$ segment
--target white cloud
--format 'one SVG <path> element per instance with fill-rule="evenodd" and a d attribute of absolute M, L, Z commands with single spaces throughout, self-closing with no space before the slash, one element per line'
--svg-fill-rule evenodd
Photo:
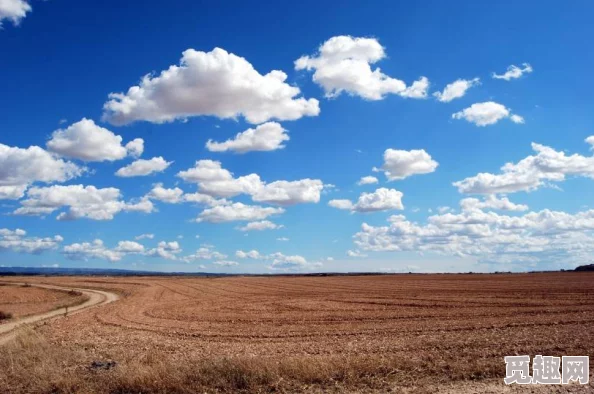
<path fill-rule="evenodd" d="M 17 215 L 30 215 L 34 216 L 47 215 L 64 207 L 70 208 L 67 212 L 62 212 L 57 216 L 57 220 L 66 220 L 84 218 L 96 220 L 111 220 L 118 213 L 122 211 L 132 211 L 149 213 L 153 211 L 153 206 L 151 202 L 145 199 L 135 203 L 122 201 L 119 189 L 115 188 L 105 188 L 99 189 L 94 186 L 72 185 L 67 186 L 56 185 L 42 188 L 34 187 L 27 191 L 27 199 L 20 202 L 22 206 L 13 212 Z"/>
<path fill-rule="evenodd" d="M 144 254 L 144 246 L 134 241 L 120 241 L 115 249 L 110 249 L 105 246 L 102 240 L 96 239 L 91 242 L 76 243 L 64 246 L 62 252 L 68 259 L 75 260 L 101 259 L 113 262 L 119 261 L 127 255 L 134 254 Z"/>
<path fill-rule="evenodd" d="M 324 89 L 326 97 L 331 98 L 336 97 L 344 92 L 350 95 L 356 95 L 368 100 L 382 100 L 386 94 L 397 94 L 404 97 L 419 98 L 426 98 L 429 81 L 423 77 L 408 88 L 404 82 L 383 74 L 379 68 L 372 70 L 371 65 L 386 57 L 384 49 L 375 38 L 360 38 L 348 36 L 334 36 L 321 45 L 317 54 L 313 57 L 304 56 L 295 61 L 295 70 L 315 70 L 312 80 Z"/>
<path fill-rule="evenodd" d="M 351 200 L 345 199 L 333 199 L 328 202 L 328 205 L 334 208 L 344 210 L 352 210 L 354 206 L 354 205 Z"/>
<path fill-rule="evenodd" d="M 224 205 L 230 204 L 228 200 L 222 199 L 216 199 L 209 195 L 198 193 L 184 193 L 183 190 L 178 187 L 172 188 L 165 188 L 162 183 L 153 184 L 153 187 L 149 193 L 145 196 L 146 199 L 155 200 L 167 203 L 174 204 L 185 202 L 211 206 Z"/>
<path fill-rule="evenodd" d="M 275 240 L 283 242 L 289 241 L 289 238 L 285 237 L 280 237 Z"/>
<path fill-rule="evenodd" d="M 31 12 L 32 9 L 28 2 L 24 0 L 0 0 L 0 28 L 2 27 L 2 23 L 4 19 L 11 21 L 15 26 L 19 24 L 22 19 L 26 17 L 27 12 Z"/>
<path fill-rule="evenodd" d="M 365 254 L 358 250 L 349 250 L 348 249 L 347 254 L 349 257 L 363 258 L 367 257 L 367 254 Z"/>
<path fill-rule="evenodd" d="M 148 239 L 152 239 L 154 238 L 154 234 L 148 233 L 144 234 L 142 234 L 135 237 L 136 240 Z"/>
<path fill-rule="evenodd" d="M 39 237 L 26 237 L 26 231 L 19 229 L 12 230 L 4 228 L 0 229 L 0 251 L 10 251 L 22 253 L 39 254 L 45 251 L 56 249 L 64 239 L 61 236 L 57 235 L 53 237 L 37 238 Z"/>
<path fill-rule="evenodd" d="M 243 259 L 247 258 L 254 259 L 266 259 L 266 256 L 261 255 L 257 250 L 252 250 L 247 252 L 241 251 L 243 250 L 240 250 L 236 251 L 236 257 Z"/>
<path fill-rule="evenodd" d="M 162 184 L 158 183 L 153 186 L 153 188 L 147 195 L 148 198 L 168 203 L 178 203 L 182 201 L 182 197 L 184 193 L 183 190 L 177 187 L 173 188 L 164 188 Z"/>
<path fill-rule="evenodd" d="M 130 145 L 122 146 L 122 137 L 115 134 L 109 130 L 96 125 L 93 120 L 83 118 L 82 120 L 69 126 L 67 129 L 59 129 L 53 132 L 51 138 L 46 144 L 48 150 L 65 157 L 83 160 L 88 162 L 101 161 L 113 161 L 121 159 L 125 157 L 130 153 L 133 155 L 137 155 L 143 151 L 143 141 L 140 139 L 133 140 Z"/>
<path fill-rule="evenodd" d="M 157 172 L 161 172 L 168 168 L 172 163 L 164 160 L 163 157 L 153 157 L 152 159 L 148 160 L 141 159 L 137 160 L 126 166 L 119 169 L 114 175 L 121 177 L 125 177 L 146 176 Z"/>
<path fill-rule="evenodd" d="M 120 252 L 125 254 L 136 253 L 143 253 L 144 251 L 144 247 L 142 244 L 132 241 L 120 241 L 115 249 L 115 251 Z"/>
<path fill-rule="evenodd" d="M 79 176 L 87 169 L 80 167 L 73 163 L 57 158 L 40 147 L 34 146 L 24 149 L 0 144 L 0 198 L 5 199 L 17 199 L 23 196 L 24 192 L 29 185 L 35 182 L 53 183 L 54 182 L 63 182 Z"/>
<path fill-rule="evenodd" d="M 125 147 L 128 153 L 131 157 L 137 158 L 141 156 L 144 151 L 144 140 L 141 138 L 137 138 L 125 144 Z"/>
<path fill-rule="evenodd" d="M 354 204 L 348 200 L 331 200 L 328 205 L 338 209 L 349 210 L 353 212 L 365 212 L 384 211 L 397 209 L 400 210 L 404 209 L 402 202 L 403 193 L 394 189 L 380 188 L 372 193 L 362 193 L 359 198 L 356 204 Z"/>
<path fill-rule="evenodd" d="M 383 171 L 389 181 L 396 180 L 401 180 L 413 175 L 433 173 L 439 165 L 424 149 L 407 151 L 403 150 L 386 149 L 383 156 L 384 162 L 381 168 L 374 168 L 373 171 Z"/>
<path fill-rule="evenodd" d="M 514 65 L 510 65 L 507 70 L 504 74 L 499 75 L 495 73 L 492 73 L 492 77 L 495 79 L 502 79 L 508 81 L 519 78 L 524 74 L 531 73 L 534 69 L 527 63 L 522 63 L 523 68 Z"/>
<path fill-rule="evenodd" d="M 529 212 L 521 216 L 508 216 L 475 208 L 456 214 L 448 213 L 441 215 L 430 216 L 427 224 L 421 225 L 408 221 L 403 215 L 393 215 L 388 220 L 390 225 L 377 227 L 363 223 L 360 231 L 354 237 L 357 248 L 369 251 L 402 251 L 429 252 L 445 255 L 474 257 L 478 262 L 515 261 L 525 268 L 526 258 L 544 263 L 558 264 L 561 260 L 564 264 L 583 263 L 589 261 L 594 250 L 594 210 L 583 211 L 574 214 L 546 209 L 538 212 Z"/>
<path fill-rule="evenodd" d="M 204 245 L 198 249 L 197 249 L 195 253 L 187 256 L 184 256 L 183 259 L 186 262 L 191 262 L 199 260 L 224 260 L 228 256 L 212 249 L 214 248 L 210 245 Z"/>
<path fill-rule="evenodd" d="M 594 135 L 592 136 L 590 136 L 585 139 L 585 142 L 591 145 L 591 150 L 594 150 Z"/>
<path fill-rule="evenodd" d="M 267 207 L 246 205 L 242 203 L 237 202 L 232 204 L 217 206 L 205 209 L 201 212 L 196 220 L 198 222 L 206 221 L 204 222 L 218 223 L 234 221 L 248 221 L 263 220 L 270 216 L 283 213 L 285 209 L 279 208 Z"/>
<path fill-rule="evenodd" d="M 220 260 L 222 261 L 217 261 L 213 263 L 213 264 L 221 266 L 229 267 L 233 266 L 237 266 L 240 264 L 234 261 L 228 261 Z"/>
<path fill-rule="evenodd" d="M 162 258 L 168 260 L 176 260 L 178 259 L 177 255 L 183 251 L 177 241 L 173 241 L 169 242 L 162 241 L 158 243 L 157 247 L 150 250 L 146 252 L 146 256 Z"/>
<path fill-rule="evenodd" d="M 277 181 L 266 184 L 256 190 L 252 195 L 253 202 L 262 202 L 287 206 L 302 203 L 318 203 L 320 199 L 320 194 L 324 187 L 322 181 L 315 179 L 304 179 L 296 181 Z"/>
<path fill-rule="evenodd" d="M 294 181 L 277 181 L 269 183 L 263 182 L 257 174 L 251 174 L 234 178 L 232 173 L 222 167 L 220 162 L 209 160 L 201 160 L 196 162 L 195 167 L 178 173 L 177 176 L 189 182 L 197 183 L 201 192 L 218 197 L 232 197 L 241 194 L 251 195 L 253 201 L 287 206 L 302 203 L 317 203 L 320 199 L 320 194 L 325 185 L 320 180 L 312 179 L 305 179 Z"/>
<path fill-rule="evenodd" d="M 206 144 L 206 148 L 212 152 L 222 152 L 231 151 L 239 153 L 244 153 L 254 151 L 272 151 L 285 148 L 284 142 L 290 139 L 284 128 L 278 122 L 269 122 L 260 125 L 255 128 L 250 128 L 236 135 L 234 139 L 230 139 L 224 142 L 215 142 L 209 139 Z"/>
<path fill-rule="evenodd" d="M 243 117 L 249 122 L 255 124 L 263 123 L 271 119 L 286 120 L 295 120 L 305 116 L 316 116 L 320 113 L 318 100 L 299 97 L 300 89 L 285 83 L 287 76 L 283 71 L 274 70 L 262 76 L 248 61 L 222 49 L 216 48 L 209 53 L 189 49 L 183 52 L 180 66 L 172 65 L 157 76 L 145 75 L 139 86 L 132 86 L 127 93 L 111 93 L 104 107 L 104 119 L 113 124 L 120 125 L 140 120 L 161 123 L 195 116 L 212 115 L 223 119 Z"/>
<path fill-rule="evenodd" d="M 550 182 L 559 182 L 565 180 L 565 176 L 570 175 L 594 178 L 594 156 L 583 156 L 578 154 L 568 155 L 561 151 L 557 151 L 552 148 L 532 142 L 532 148 L 537 154 L 526 157 L 517 163 L 508 163 L 501 167 L 502 174 L 481 173 L 454 183 L 460 193 L 492 194 L 501 193 L 511 193 L 521 191 L 530 191 L 546 185 Z"/>
<path fill-rule="evenodd" d="M 480 78 L 475 78 L 470 80 L 459 79 L 449 84 L 444 88 L 443 92 L 435 92 L 433 95 L 441 102 L 449 102 L 455 99 L 463 97 L 466 93 L 466 91 L 472 87 L 476 86 L 480 84 Z"/>
<path fill-rule="evenodd" d="M 377 178 L 373 176 L 364 176 L 359 180 L 357 184 L 360 185 L 375 184 L 379 182 Z"/>
<path fill-rule="evenodd" d="M 262 220 L 264 221 L 250 222 L 245 225 L 245 226 L 238 228 L 239 230 L 244 232 L 247 231 L 257 231 L 270 230 L 279 229 L 285 227 L 282 225 L 278 225 L 272 222 L 267 220 Z"/>
<path fill-rule="evenodd" d="M 477 103 L 473 104 L 469 107 L 452 115 L 452 119 L 464 119 L 471 123 L 473 123 L 478 126 L 483 127 L 497 123 L 500 119 L 510 118 L 515 123 L 524 123 L 524 119 L 518 115 L 511 115 L 511 110 L 501 104 L 490 101 L 489 102 Z"/>
<path fill-rule="evenodd" d="M 320 262 L 309 262 L 303 257 L 299 255 L 285 255 L 279 252 L 278 252 L 265 257 L 272 260 L 272 264 L 267 268 L 271 270 L 284 271 L 310 271 L 320 269 L 324 264 Z"/>
<path fill-rule="evenodd" d="M 488 210 L 490 209 L 506 211 L 525 211 L 530 208 L 526 205 L 520 204 L 516 204 L 512 202 L 506 197 L 499 198 L 495 195 L 487 195 L 482 201 L 478 199 L 474 198 L 465 198 L 460 201 L 460 206 L 463 211 L 477 210 Z"/>
<path fill-rule="evenodd" d="M 523 117 L 519 115 L 514 114 L 510 116 L 510 120 L 515 123 L 518 124 L 524 124 L 525 122 L 525 121 Z"/>

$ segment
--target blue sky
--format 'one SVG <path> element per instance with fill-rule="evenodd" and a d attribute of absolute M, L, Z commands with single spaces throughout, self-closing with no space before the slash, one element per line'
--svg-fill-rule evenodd
<path fill-rule="evenodd" d="M 341 7 L 320 7 L 319 2 L 302 1 L 292 5 L 196 2 L 44 1 L 7 0 L 0 7 L 0 67 L 3 77 L 0 99 L 0 265 L 11 266 L 106 267 L 170 271 L 247 272 L 371 271 L 420 272 L 496 271 L 570 268 L 590 262 L 593 249 L 594 211 L 590 211 L 594 187 L 592 85 L 593 53 L 584 45 L 594 32 L 590 19 L 594 6 L 586 2 L 461 2 L 351 2 Z"/>

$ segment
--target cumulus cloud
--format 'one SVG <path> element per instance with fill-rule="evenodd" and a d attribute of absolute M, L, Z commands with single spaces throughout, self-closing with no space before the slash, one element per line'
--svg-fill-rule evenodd
<path fill-rule="evenodd" d="M 367 257 L 367 254 L 365 254 L 358 250 L 349 250 L 348 249 L 347 254 L 349 257 L 362 258 Z"/>
<path fill-rule="evenodd" d="M 250 222 L 245 225 L 246 226 L 240 227 L 238 229 L 243 232 L 248 231 L 257 231 L 270 230 L 279 229 L 285 227 L 282 225 L 278 225 L 272 222 L 267 220 L 262 221 Z"/>
<path fill-rule="evenodd" d="M 455 99 L 463 97 L 466 93 L 466 91 L 472 87 L 480 84 L 480 78 L 475 78 L 470 80 L 459 79 L 447 85 L 442 92 L 435 92 L 433 95 L 441 102 L 449 102 Z"/>
<path fill-rule="evenodd" d="M 231 151 L 239 153 L 244 153 L 254 151 L 272 151 L 285 148 L 284 142 L 289 140 L 290 138 L 285 129 L 278 122 L 268 122 L 254 128 L 250 128 L 236 135 L 235 138 L 222 142 L 215 142 L 209 139 L 206 144 L 206 148 L 212 152 L 222 152 Z"/>
<path fill-rule="evenodd" d="M 528 212 L 521 216 L 512 216 L 489 212 L 476 208 L 456 214 L 451 213 L 429 216 L 427 224 L 423 225 L 411 222 L 401 215 L 394 215 L 389 218 L 387 226 L 374 226 L 363 223 L 360 232 L 355 234 L 354 241 L 358 248 L 368 251 L 402 251 L 431 252 L 443 255 L 464 256 L 474 257 L 478 261 L 488 261 L 501 260 L 505 257 L 510 261 L 516 261 L 522 264 L 522 256 L 542 262 L 555 263 L 562 261 L 578 263 L 589 261 L 594 250 L 594 210 L 578 212 L 574 214 L 546 209 L 538 212 Z"/>
<path fill-rule="evenodd" d="M 38 254 L 50 250 L 57 249 L 63 239 L 59 234 L 53 237 L 38 238 L 40 237 L 26 237 L 26 231 L 20 229 L 10 230 L 3 227 L 0 231 L 0 251 L 8 251 L 32 254 Z"/>
<path fill-rule="evenodd" d="M 151 213 L 154 208 L 151 202 L 147 199 L 136 202 L 126 202 L 122 200 L 120 190 L 116 188 L 103 188 L 99 189 L 94 186 L 72 185 L 65 186 L 59 185 L 49 187 L 33 187 L 27 191 L 27 198 L 20 202 L 22 206 L 14 211 L 14 215 L 23 215 L 40 216 L 47 215 L 64 207 L 69 207 L 68 211 L 62 212 L 57 216 L 57 220 L 67 220 L 85 218 L 96 220 L 111 220 L 118 212 L 129 211 Z"/>
<path fill-rule="evenodd" d="M 162 172 L 170 166 L 173 162 L 168 162 L 161 157 L 155 157 L 149 160 L 140 159 L 135 161 L 128 165 L 119 169 L 114 175 L 121 177 L 125 177 L 146 176 L 158 172 Z"/>
<path fill-rule="evenodd" d="M 79 167 L 75 164 L 58 158 L 39 147 L 34 146 L 24 149 L 0 144 L 0 199 L 17 199 L 22 197 L 27 187 L 34 182 L 52 183 L 57 182 L 64 182 L 79 176 L 87 169 Z"/>
<path fill-rule="evenodd" d="M 477 103 L 473 104 L 469 107 L 452 115 L 452 119 L 463 119 L 480 127 L 491 125 L 496 123 L 502 119 L 508 118 L 515 123 L 524 123 L 524 119 L 518 115 L 512 115 L 510 109 L 496 102 L 488 101 L 490 102 Z"/>
<path fill-rule="evenodd" d="M 146 199 L 155 200 L 167 203 L 174 204 L 185 202 L 211 206 L 223 205 L 230 204 L 226 199 L 216 199 L 209 195 L 198 193 L 184 193 L 184 191 L 178 187 L 172 188 L 165 188 L 162 183 L 153 184 L 153 187 L 149 193 L 145 196 Z"/>
<path fill-rule="evenodd" d="M 482 201 L 478 199 L 474 198 L 465 198 L 460 201 L 460 206 L 463 211 L 477 210 L 487 210 L 518 211 L 526 211 L 530 208 L 526 205 L 522 204 L 516 204 L 510 201 L 507 197 L 503 197 L 499 198 L 495 195 L 487 195 Z"/>
<path fill-rule="evenodd" d="M 196 220 L 198 222 L 203 222 L 218 223 L 234 221 L 250 221 L 263 220 L 270 216 L 283 213 L 285 209 L 281 208 L 267 207 L 248 205 L 238 202 L 232 204 L 217 206 L 205 209 L 201 212 Z"/>
<path fill-rule="evenodd" d="M 295 61 L 295 70 L 314 70 L 313 81 L 324 89 L 326 97 L 333 98 L 343 93 L 359 96 L 368 100 L 381 100 L 388 94 L 397 94 L 404 97 L 417 98 L 426 98 L 429 84 L 428 78 L 422 77 L 407 88 L 406 84 L 402 81 L 391 77 L 381 72 L 380 67 L 372 70 L 371 66 L 386 57 L 384 49 L 380 44 L 377 39 L 346 36 L 334 36 L 320 46 L 317 54 L 313 56 L 303 56 Z"/>
<path fill-rule="evenodd" d="M 134 254 L 140 254 L 144 253 L 144 246 L 134 241 L 120 241 L 116 247 L 112 249 L 105 246 L 103 241 L 99 239 L 95 239 L 94 241 L 90 242 L 75 243 L 64 246 L 62 252 L 68 259 L 75 260 L 104 259 L 111 262 L 115 262 L 119 261 L 127 255 Z"/>
<path fill-rule="evenodd" d="M 359 185 L 375 184 L 379 182 L 377 178 L 373 176 L 365 176 L 361 178 L 357 183 Z"/>
<path fill-rule="evenodd" d="M 396 180 L 401 180 L 413 175 L 433 173 L 439 165 L 424 149 L 407 151 L 403 150 L 386 149 L 383 156 L 384 162 L 381 168 L 373 168 L 374 172 L 383 171 L 389 181 Z"/>
<path fill-rule="evenodd" d="M 195 116 L 212 115 L 223 119 L 243 117 L 249 122 L 255 124 L 263 123 L 271 119 L 286 120 L 295 120 L 305 116 L 316 116 L 320 113 L 318 100 L 299 97 L 300 89 L 286 83 L 287 75 L 282 71 L 274 70 L 262 76 L 247 60 L 217 47 L 210 52 L 204 52 L 191 49 L 184 51 L 179 65 L 172 65 L 157 76 L 145 75 L 139 85 L 130 87 L 126 93 L 111 93 L 104 107 L 104 119 L 113 124 L 122 125 L 141 120 L 157 123 L 161 123 Z"/>
<path fill-rule="evenodd" d="M 195 163 L 195 167 L 178 173 L 177 176 L 188 182 L 197 183 L 201 192 L 218 197 L 231 197 L 243 194 L 251 195 L 253 202 L 267 203 L 286 206 L 302 203 L 317 203 L 320 199 L 320 194 L 324 188 L 323 182 L 315 179 L 305 179 L 294 181 L 277 181 L 269 183 L 263 182 L 257 174 L 251 174 L 235 178 L 231 172 L 223 168 L 220 162 L 209 160 L 200 160 Z"/>
<path fill-rule="evenodd" d="M 324 265 L 320 262 L 310 262 L 302 256 L 298 255 L 288 255 L 278 252 L 266 255 L 262 254 L 256 250 L 247 251 L 247 252 L 239 250 L 236 253 L 236 257 L 243 259 L 266 260 L 271 262 L 267 269 L 282 271 L 301 271 L 318 269 Z"/>
<path fill-rule="evenodd" d="M 354 205 L 350 200 L 331 200 L 328 205 L 338 209 L 349 210 L 353 212 L 369 212 L 393 210 L 395 209 L 400 210 L 404 209 L 402 202 L 403 193 L 394 189 L 380 188 L 372 193 L 362 193 L 358 200 Z"/>
<path fill-rule="evenodd" d="M 492 73 L 492 77 L 495 79 L 502 79 L 508 81 L 512 79 L 519 79 L 522 75 L 527 74 L 533 72 L 533 68 L 527 63 L 522 63 L 523 68 L 514 65 L 510 65 L 507 70 L 504 74 L 499 75 L 495 73 Z"/>
<path fill-rule="evenodd" d="M 0 0 L 0 27 L 1 29 L 3 20 L 8 20 L 12 22 L 15 26 L 19 24 L 23 18 L 25 18 L 27 13 L 32 11 L 32 9 L 28 2 L 24 0 Z"/>
<path fill-rule="evenodd" d="M 526 157 L 517 163 L 508 163 L 501 167 L 502 174 L 481 173 L 454 183 L 460 193 L 490 194 L 503 193 L 511 193 L 521 191 L 531 191 L 546 185 L 550 182 L 559 182 L 564 181 L 566 176 L 578 176 L 594 178 L 594 156 L 583 156 L 578 154 L 568 155 L 561 151 L 557 151 L 552 148 L 532 142 L 532 148 L 537 154 Z"/>
<path fill-rule="evenodd" d="M 65 157 L 83 160 L 88 162 L 111 161 L 122 159 L 128 155 L 137 156 L 142 153 L 144 141 L 141 139 L 136 139 L 130 142 L 130 145 L 122 146 L 122 137 L 115 134 L 109 130 L 95 124 L 93 120 L 83 118 L 82 120 L 69 126 L 67 129 L 59 129 L 53 132 L 51 138 L 46 145 L 48 150 Z"/>
<path fill-rule="evenodd" d="M 222 261 L 217 261 L 213 263 L 215 265 L 224 266 L 226 267 L 237 266 L 240 264 L 234 261 L 230 261 L 220 260 Z"/>
<path fill-rule="evenodd" d="M 183 259 L 186 262 L 192 262 L 200 260 L 224 260 L 228 256 L 213 249 L 212 245 L 204 245 L 197 249 L 195 253 L 187 256 L 184 256 Z"/>
<path fill-rule="evenodd" d="M 146 253 L 147 256 L 154 257 L 162 258 L 168 260 L 178 260 L 178 254 L 182 252 L 182 249 L 177 241 L 173 241 L 169 242 L 162 241 L 158 243 L 157 247 L 149 250 Z"/>

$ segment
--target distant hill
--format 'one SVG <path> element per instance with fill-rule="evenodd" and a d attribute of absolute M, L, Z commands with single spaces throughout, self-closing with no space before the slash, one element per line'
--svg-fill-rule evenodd
<path fill-rule="evenodd" d="M 576 269 L 575 267 L 575 271 L 594 271 L 594 264 L 588 264 L 590 265 L 586 265 L 578 266 Z"/>
<path fill-rule="evenodd" d="M 131 276 L 224 276 L 227 274 L 212 274 L 200 272 L 193 273 L 181 272 L 174 272 L 170 273 L 149 271 L 143 271 L 116 269 L 75 268 L 43 267 L 0 267 L 0 276 L 33 275 L 43 275 L 82 276 Z"/>

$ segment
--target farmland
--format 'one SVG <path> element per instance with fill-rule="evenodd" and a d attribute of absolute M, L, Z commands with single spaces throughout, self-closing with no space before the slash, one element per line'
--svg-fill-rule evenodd
<path fill-rule="evenodd" d="M 25 285 L 4 285 L 0 287 L 0 311 L 11 315 L 16 318 L 39 313 L 82 303 L 87 298 L 79 292 L 68 292 L 59 290 L 42 288 Z"/>
<path fill-rule="evenodd" d="M 504 392 L 505 355 L 594 355 L 594 273 L 543 273 L 539 274 L 327 276 L 229 277 L 219 278 L 131 277 L 120 278 L 90 277 L 57 277 L 26 279 L 32 282 L 108 291 L 120 295 L 119 301 L 23 330 L 18 339 L 0 348 L 0 386 L 8 387 L 8 392 L 194 392 L 198 390 L 227 392 L 244 391 L 394 391 L 415 392 L 488 390 Z M 93 362 L 116 361 L 107 368 L 92 369 Z M 24 278 L 4 278 L 0 281 L 22 282 Z M 572 386 L 572 391 L 594 388 Z"/>

